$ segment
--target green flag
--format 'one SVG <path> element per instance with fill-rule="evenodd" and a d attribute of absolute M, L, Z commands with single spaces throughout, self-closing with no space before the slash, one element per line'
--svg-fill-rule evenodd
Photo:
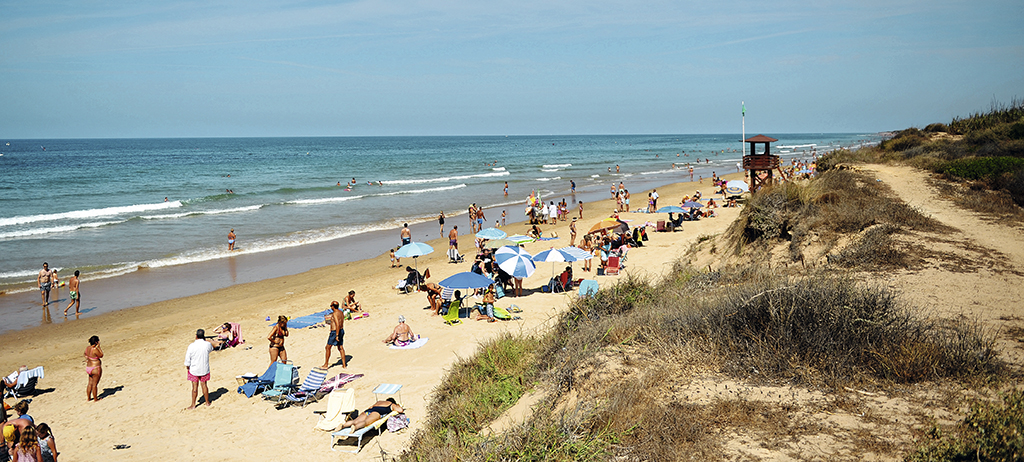
<path fill-rule="evenodd" d="M 741 104 L 741 108 L 742 116 L 745 116 L 745 105 Z"/>

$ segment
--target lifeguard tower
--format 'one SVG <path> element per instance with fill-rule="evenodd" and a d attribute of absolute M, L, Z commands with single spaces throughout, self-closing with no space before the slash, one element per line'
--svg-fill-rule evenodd
<path fill-rule="evenodd" d="M 744 156 L 742 162 L 743 168 L 749 172 L 750 186 L 752 192 L 758 190 L 763 186 L 772 184 L 773 180 L 773 170 L 780 168 L 780 160 L 779 156 L 770 154 L 770 143 L 779 140 L 760 134 L 744 140 L 744 142 L 750 143 L 750 154 Z M 756 148 L 759 143 L 764 143 L 764 151 L 759 154 Z"/>

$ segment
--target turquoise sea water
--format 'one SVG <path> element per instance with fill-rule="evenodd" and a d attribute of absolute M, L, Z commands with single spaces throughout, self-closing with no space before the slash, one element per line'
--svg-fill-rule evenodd
<path fill-rule="evenodd" d="M 568 196 L 570 178 L 576 182 L 578 197 L 606 197 L 610 184 L 621 182 L 634 191 L 689 179 L 688 173 L 671 165 L 693 164 L 696 177 L 736 172 L 741 149 L 740 134 L 702 135 L 307 138 L 102 139 L 70 140 L 0 140 L 0 290 L 9 295 L 33 290 L 35 277 L 44 260 L 59 271 L 64 281 L 76 269 L 83 271 L 85 282 L 144 270 L 227 258 L 226 234 L 233 227 L 240 238 L 236 256 L 320 243 L 374 230 L 397 229 L 404 222 L 434 221 L 442 209 L 452 224 L 466 225 L 465 211 L 470 203 L 506 206 L 511 220 L 521 220 L 523 199 L 533 190 L 554 201 Z M 878 141 L 877 136 L 864 134 L 769 134 L 779 139 L 772 151 L 785 157 L 808 157 L 839 147 L 853 147 Z M 355 178 L 355 187 L 336 186 Z M 502 195 L 505 181 L 509 186 L 509 197 Z M 488 214 L 489 225 L 499 217 Z"/>

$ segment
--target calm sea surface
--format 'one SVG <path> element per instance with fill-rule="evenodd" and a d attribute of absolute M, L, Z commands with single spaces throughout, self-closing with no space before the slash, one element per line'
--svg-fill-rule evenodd
<path fill-rule="evenodd" d="M 101 139 L 71 140 L 0 140 L 0 291 L 9 295 L 34 290 L 36 274 L 45 260 L 66 280 L 75 269 L 83 271 L 85 281 L 118 276 L 148 269 L 205 262 L 227 258 L 226 234 L 233 227 L 240 241 L 235 256 L 315 244 L 376 230 L 394 230 L 404 222 L 433 221 L 442 209 L 453 224 L 466 225 L 465 211 L 472 201 L 484 206 L 506 206 L 511 219 L 521 220 L 523 199 L 533 190 L 554 201 L 567 196 L 572 178 L 580 195 L 606 193 L 610 185 L 621 181 L 636 191 L 689 179 L 689 174 L 672 166 L 692 163 L 696 177 L 737 172 L 741 135 L 710 135 L 305 138 Z M 803 159 L 839 147 L 854 147 L 878 141 L 878 136 L 863 134 L 771 134 L 778 139 L 772 153 Z M 503 183 L 508 182 L 509 197 L 503 196 Z M 344 186 L 354 178 L 355 187 Z M 498 217 L 488 214 L 490 224 Z"/>

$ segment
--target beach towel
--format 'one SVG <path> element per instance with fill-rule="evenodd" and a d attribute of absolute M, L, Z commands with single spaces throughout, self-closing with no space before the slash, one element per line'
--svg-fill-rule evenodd
<path fill-rule="evenodd" d="M 428 342 L 429 338 L 424 337 L 411 342 L 407 343 L 403 345 L 399 345 L 397 341 L 395 343 L 389 344 L 389 349 L 415 349 L 420 347 L 424 345 Z"/>
<path fill-rule="evenodd" d="M 542 237 L 536 240 L 543 241 L 548 241 L 560 239 L 557 237 L 550 237 L 544 238 L 546 237 Z"/>
<path fill-rule="evenodd" d="M 289 319 L 288 324 L 288 329 L 299 329 L 323 322 L 326 314 L 330 313 L 331 309 L 329 309 L 308 315 L 295 318 Z M 276 322 L 268 324 L 268 326 L 272 326 L 276 324 Z"/>
<path fill-rule="evenodd" d="M 233 347 L 246 342 L 244 341 L 239 323 L 230 323 L 231 331 L 233 339 L 229 343 L 228 341 L 228 346 Z"/>
<path fill-rule="evenodd" d="M 319 392 L 324 393 L 330 392 L 343 386 L 348 383 L 353 381 L 363 376 L 363 374 L 351 374 L 343 373 L 324 381 L 324 384 L 320 387 Z"/>

